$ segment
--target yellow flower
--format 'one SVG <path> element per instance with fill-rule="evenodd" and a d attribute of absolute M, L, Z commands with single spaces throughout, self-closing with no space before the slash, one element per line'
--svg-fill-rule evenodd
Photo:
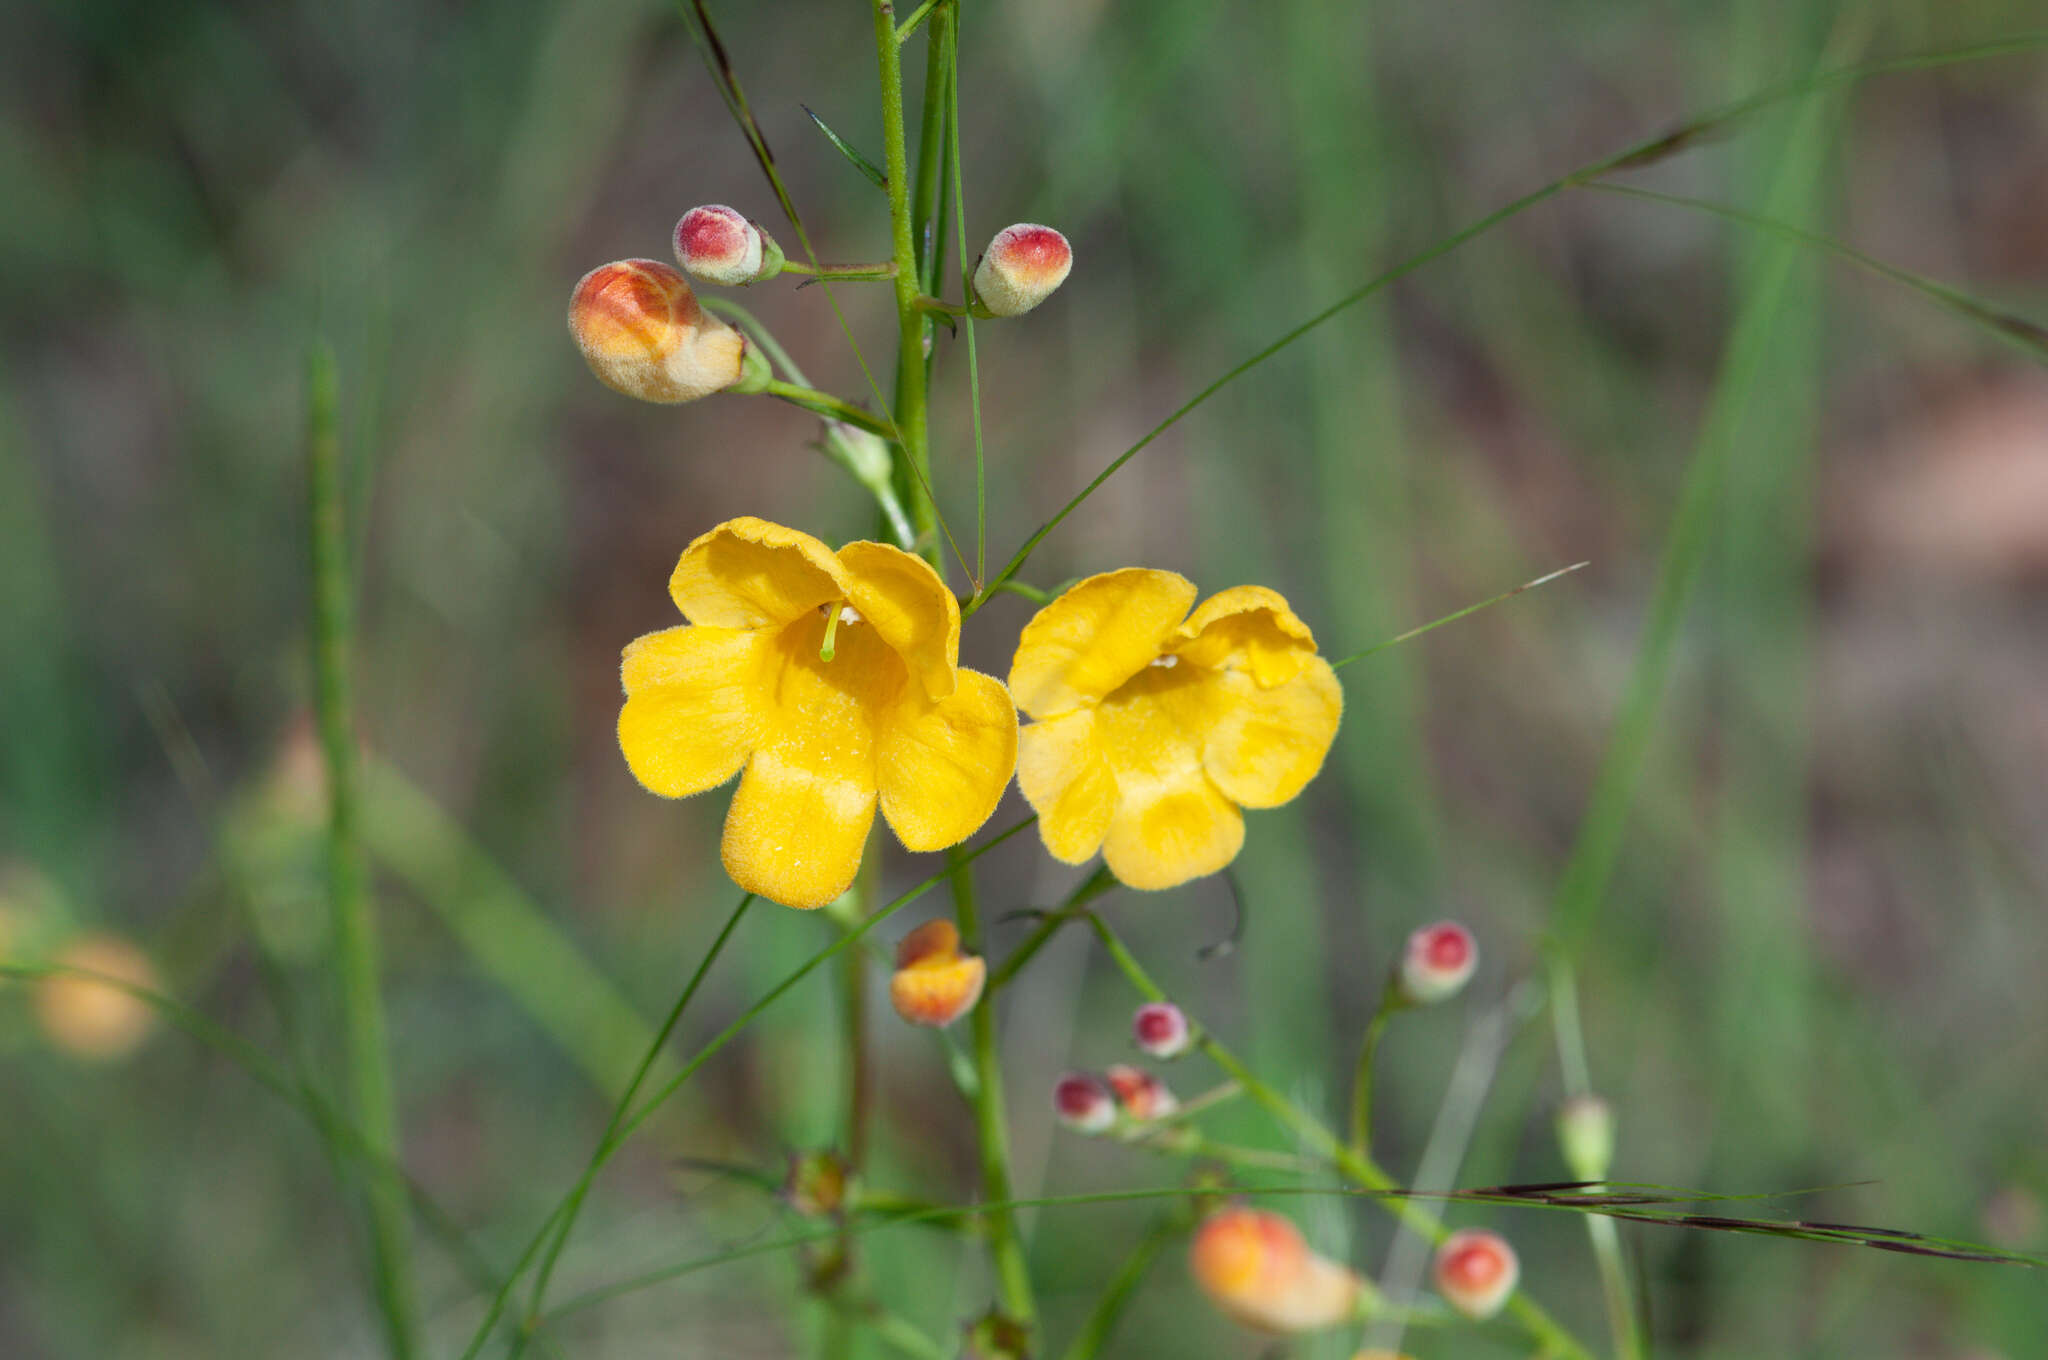
<path fill-rule="evenodd" d="M 1316 775 L 1335 736 L 1342 710 L 1342 690 L 1307 629 L 1277 592 L 1245 585 L 1220 592 L 1189 614 L 1197 590 L 1170 571 L 1129 568 L 1085 579 L 1038 613 L 1024 630 L 1008 682 L 1018 708 L 1036 721 L 1021 733 L 1017 778 L 1052 856 L 1082 864 L 1100 849 L 1117 878 L 1136 889 L 1165 889 L 1222 869 L 1238 854 L 1244 834 L 1240 807 L 1265 808 L 1287 803 Z"/>
<path fill-rule="evenodd" d="M 670 596 L 691 624 L 639 637 L 624 652 L 620 744 L 633 774 L 654 793 L 677 798 L 711 789 L 745 770 L 725 823 L 721 858 L 741 887 L 791 907 L 820 907 L 846 890 L 856 874 L 877 804 L 901 843 L 916 852 L 943 849 L 969 837 L 991 815 L 1014 769 L 1018 718 L 1000 682 L 957 666 L 960 620 L 957 602 L 928 563 L 889 545 L 856 541 L 835 552 L 807 534 L 750 517 L 728 521 L 698 538 L 683 553 L 670 580 Z"/>

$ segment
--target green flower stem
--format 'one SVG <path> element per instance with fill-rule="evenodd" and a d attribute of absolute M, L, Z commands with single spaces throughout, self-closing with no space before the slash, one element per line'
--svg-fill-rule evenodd
<path fill-rule="evenodd" d="M 374 1288 L 390 1354 L 400 1358 L 414 1355 L 414 1317 L 405 1188 L 390 1168 L 396 1164 L 396 1119 L 380 988 L 378 940 L 360 839 L 349 654 L 352 614 L 345 494 L 342 485 L 335 363 L 329 349 L 318 345 L 308 358 L 308 432 L 315 699 L 327 775 L 329 810 L 327 853 L 333 927 L 332 965 L 341 1008 L 351 1110 L 373 1160 L 362 1171 L 371 1239 Z"/>
<path fill-rule="evenodd" d="M 985 991 L 992 995 L 1008 983 L 1060 929 L 1080 916 L 1086 905 L 1116 886 L 1116 881 L 1105 865 L 1098 865 L 1097 869 L 1074 890 L 1059 908 L 1044 915 L 1032 933 L 1019 943 L 989 977 Z"/>
<path fill-rule="evenodd" d="M 1637 1360 L 1645 1353 L 1617 1224 L 1604 1216 L 1588 1215 L 1586 1223 L 1618 1360 Z M 1550 950 L 1547 983 L 1566 1096 L 1575 1097 L 1591 1094 L 1590 1072 L 1579 1014 L 1575 969 L 1562 950 Z"/>
<path fill-rule="evenodd" d="M 1319 1121 L 1258 1078 L 1244 1062 L 1205 1032 L 1196 1044 L 1208 1058 L 1243 1087 L 1245 1092 L 1306 1144 L 1324 1157 L 1347 1179 L 1367 1190 L 1388 1191 L 1397 1188 L 1397 1182 L 1367 1155 L 1353 1152 Z M 1581 1360 L 1593 1360 L 1590 1352 L 1525 1292 L 1518 1290 L 1507 1305 L 1528 1332 L 1549 1354 Z M 1113 961 L 1137 991 L 1153 1002 L 1167 998 L 1101 917 L 1091 912 L 1087 918 Z M 1408 1198 L 1388 1198 L 1387 1209 L 1420 1235 L 1440 1244 L 1450 1231 L 1429 1209 Z"/>
<path fill-rule="evenodd" d="M 1155 1221 L 1110 1281 L 1073 1340 L 1062 1354 L 1062 1360 L 1094 1360 L 1103 1350 L 1131 1299 L 1158 1257 L 1168 1245 L 1189 1227 L 1185 1214 L 1166 1214 Z"/>
<path fill-rule="evenodd" d="M 773 396 L 814 413 L 844 422 L 876 434 L 888 437 L 894 434 L 889 424 L 861 408 L 825 392 L 779 380 L 771 380 L 762 390 L 764 394 Z"/>
<path fill-rule="evenodd" d="M 928 323 L 916 305 L 921 294 L 910 192 L 911 177 L 906 146 L 901 62 L 891 0 L 874 0 L 874 18 L 882 103 L 884 141 L 899 330 L 895 402 L 896 433 L 907 467 L 911 518 L 928 561 L 944 576 L 944 561 L 937 535 L 937 514 L 930 488 L 927 372 L 923 354 Z"/>
<path fill-rule="evenodd" d="M 1383 989 L 1379 1005 L 1365 1032 L 1353 1080 L 1350 1148 L 1353 1153 L 1362 1156 L 1368 1152 L 1371 1139 L 1371 1109 L 1376 1051 L 1386 1028 L 1393 1015 L 1403 1008 L 1398 990 L 1391 979 Z"/>
<path fill-rule="evenodd" d="M 896 272 L 894 260 L 865 264 L 813 265 L 797 260 L 785 260 L 782 272 L 821 278 L 848 280 L 876 280 L 893 278 Z"/>
<path fill-rule="evenodd" d="M 1012 1198 L 1003 1076 L 996 1039 L 993 988 L 987 988 L 970 1015 L 972 1049 L 977 1085 L 973 1101 L 981 1163 L 983 1200 L 1004 1205 Z M 1029 1329 L 1035 1326 L 1036 1312 L 1029 1270 L 1014 1211 L 1006 1207 L 989 1212 L 988 1234 L 1003 1306 L 1012 1318 Z M 977 954 L 984 950 L 971 866 L 954 853 L 952 885 L 963 951 Z"/>
<path fill-rule="evenodd" d="M 926 0 L 896 29 L 896 39 L 899 44 L 907 40 L 921 23 L 945 0 Z"/>

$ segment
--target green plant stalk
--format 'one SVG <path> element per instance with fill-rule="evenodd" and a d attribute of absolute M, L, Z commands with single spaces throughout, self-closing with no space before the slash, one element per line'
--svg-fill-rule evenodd
<path fill-rule="evenodd" d="M 1397 988 L 1390 982 L 1383 990 L 1377 1010 L 1366 1028 L 1354 1074 L 1352 1093 L 1350 1149 L 1353 1153 L 1362 1156 L 1369 1152 L 1371 1137 L 1371 1116 L 1375 1059 L 1378 1046 L 1392 1017 L 1401 1007 Z"/>
<path fill-rule="evenodd" d="M 1140 1240 L 1110 1281 L 1073 1340 L 1062 1354 L 1062 1360 L 1095 1360 L 1108 1342 L 1130 1301 L 1162 1251 L 1187 1226 L 1185 1220 L 1176 1215 L 1166 1215 L 1157 1220 Z"/>
<path fill-rule="evenodd" d="M 535 1278 L 521 1337 L 514 1350 L 515 1357 L 524 1347 L 525 1338 L 532 1335 L 543 1312 L 546 1293 L 556 1265 L 597 1174 L 613 1148 L 632 1104 L 701 984 L 754 899 L 751 893 L 743 895 L 675 1002 L 662 1026 L 648 1045 L 628 1085 L 615 1105 L 604 1134 L 559 1215 L 559 1225 Z"/>
<path fill-rule="evenodd" d="M 888 438 L 893 433 L 889 425 L 864 409 L 822 391 L 772 379 L 762 390 L 764 394 L 774 396 L 811 412 L 847 423 Z"/>
<path fill-rule="evenodd" d="M 388 1170 L 396 1161 L 396 1122 L 379 977 L 378 943 L 360 837 L 350 679 L 351 585 L 337 410 L 337 380 L 333 355 L 324 345 L 315 347 L 308 359 L 308 433 L 315 702 L 327 774 L 329 817 L 327 852 L 333 927 L 332 963 L 340 1003 L 350 1102 L 355 1121 L 376 1161 L 364 1165 L 363 1178 L 371 1241 L 374 1287 L 389 1350 L 395 1358 L 414 1355 L 415 1312 L 410 1273 L 404 1184 Z"/>
<path fill-rule="evenodd" d="M 944 578 L 944 558 L 936 535 L 937 515 L 930 480 L 927 373 L 923 352 L 928 322 L 917 303 L 922 294 L 911 199 L 911 180 L 906 143 L 901 58 L 895 34 L 894 8 L 890 0 L 874 0 L 874 19 L 879 70 L 893 259 L 896 270 L 893 282 L 899 320 L 899 338 L 894 409 L 896 433 L 910 475 L 906 479 L 911 515 L 925 557 Z"/>
<path fill-rule="evenodd" d="M 1059 908 L 1045 914 L 1033 932 L 1017 945 L 988 979 L 986 991 L 993 994 L 1007 984 L 1058 931 L 1079 916 L 1083 907 L 1116 886 L 1116 881 L 1105 865 L 1101 865 L 1073 890 Z"/>
<path fill-rule="evenodd" d="M 985 1202 L 1005 1204 L 1012 1198 L 1003 1076 L 995 1029 L 993 989 L 986 989 L 970 1015 L 972 1053 L 977 1081 L 973 1102 Z M 1029 1270 L 1014 1211 L 1004 1206 L 989 1213 L 988 1236 L 1003 1305 L 1012 1318 L 1030 1329 L 1036 1326 L 1036 1311 Z M 971 865 L 954 855 L 952 886 L 963 951 L 982 955 L 983 941 Z"/>
<path fill-rule="evenodd" d="M 1242 1060 L 1205 1032 L 1196 1044 L 1207 1057 L 1237 1082 L 1251 1098 L 1332 1165 L 1342 1176 L 1369 1191 L 1391 1191 L 1398 1183 L 1368 1155 L 1354 1152 L 1323 1124 L 1256 1076 Z M 1592 1360 L 1591 1353 L 1525 1292 L 1518 1289 L 1507 1305 L 1531 1337 L 1553 1355 Z M 1113 961 L 1140 994 L 1153 1001 L 1166 1001 L 1166 997 L 1099 914 L 1089 913 L 1088 920 Z M 1450 1231 L 1436 1215 L 1411 1199 L 1391 1198 L 1385 1207 L 1414 1231 L 1440 1244 Z"/>

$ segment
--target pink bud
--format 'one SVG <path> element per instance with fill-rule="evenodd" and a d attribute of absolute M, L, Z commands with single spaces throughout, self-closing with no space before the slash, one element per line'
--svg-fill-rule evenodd
<path fill-rule="evenodd" d="M 1040 304 L 1063 283 L 1072 266 L 1072 247 L 1058 230 L 1035 224 L 1016 224 L 1003 229 L 993 239 L 977 265 L 973 277 L 973 291 L 983 313 L 998 317 L 1021 315 Z"/>
<path fill-rule="evenodd" d="M 703 312 L 682 273 L 658 261 L 636 259 L 605 264 L 585 275 L 573 293 L 568 315 L 569 329 L 595 377 L 613 390 L 645 401 L 670 404 L 690 401 L 733 386 L 742 379 L 746 356 L 746 342 L 731 326 Z"/>
<path fill-rule="evenodd" d="M 1116 1104 L 1109 1090 L 1102 1081 L 1089 1074 L 1073 1073 L 1061 1078 L 1054 1087 L 1054 1101 L 1056 1112 L 1061 1121 L 1078 1132 L 1091 1135 L 1104 1132 L 1114 1124 L 1116 1117 Z"/>
<path fill-rule="evenodd" d="M 1157 1059 L 1168 1060 L 1179 1056 L 1187 1051 L 1192 1042 L 1191 1028 L 1183 1012 L 1171 1002 L 1154 1002 L 1139 1006 L 1133 1020 L 1133 1034 L 1136 1045 L 1147 1054 Z"/>
<path fill-rule="evenodd" d="M 1177 1100 L 1163 1082 L 1148 1072 L 1130 1065 L 1116 1064 L 1107 1069 L 1105 1076 L 1123 1110 L 1131 1119 L 1142 1122 L 1162 1118 L 1178 1110 Z"/>
<path fill-rule="evenodd" d="M 1458 922 L 1444 921 L 1418 929 L 1409 936 L 1400 969 L 1400 985 L 1407 998 L 1417 1004 L 1432 1004 L 1453 996 L 1468 982 L 1478 964 L 1476 941 L 1469 930 Z"/>
<path fill-rule="evenodd" d="M 780 272 L 784 254 L 759 226 L 734 209 L 723 204 L 694 207 L 678 221 L 673 234 L 673 251 L 683 270 L 696 279 L 720 285 L 744 285 Z"/>
<path fill-rule="evenodd" d="M 1433 1273 L 1438 1291 L 1459 1312 L 1472 1319 L 1486 1319 L 1499 1312 L 1515 1289 L 1520 1275 L 1517 1255 L 1503 1236 L 1486 1229 L 1466 1229 L 1452 1234 L 1437 1250 Z"/>

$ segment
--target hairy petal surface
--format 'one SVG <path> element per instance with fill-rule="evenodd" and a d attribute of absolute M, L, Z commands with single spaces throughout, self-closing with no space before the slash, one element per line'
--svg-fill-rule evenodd
<path fill-rule="evenodd" d="M 1310 655 L 1301 671 L 1289 681 L 1264 689 L 1245 672 L 1227 670 L 1210 673 L 1210 720 L 1205 726 L 1201 757 L 1208 776 L 1225 795 L 1242 807 L 1271 808 L 1292 800 L 1320 770 L 1337 732 L 1343 709 L 1343 690 L 1327 661 Z"/>
<path fill-rule="evenodd" d="M 910 689 L 883 721 L 877 753 L 877 774 L 882 811 L 895 834 L 911 851 L 935 851 L 961 842 L 978 830 L 993 813 L 1017 765 L 1018 739 L 1017 715 L 1006 689 L 992 677 L 966 669 L 957 671 L 958 686 L 950 696 L 934 703 Z"/>
<path fill-rule="evenodd" d="M 1116 808 L 1118 789 L 1116 778 L 1096 737 L 1094 711 L 1085 709 L 1024 727 L 1019 735 L 1017 774 L 1020 789 L 1039 817 L 1040 837 L 1051 856 L 1065 863 L 1078 864 L 1089 860 L 1100 848 Z"/>
<path fill-rule="evenodd" d="M 637 638 L 623 653 L 622 680 L 627 697 L 618 722 L 619 743 L 632 773 L 649 790 L 666 797 L 682 797 L 702 792 L 727 781 L 742 768 L 762 733 L 764 716 L 755 691 L 763 648 L 758 634 L 721 628 L 685 626 L 665 630 Z"/>
<path fill-rule="evenodd" d="M 1160 655 L 1195 599 L 1195 586 L 1176 573 L 1142 568 L 1128 568 L 1091 577 L 1074 586 L 1037 613 L 1023 630 L 1008 682 L 1019 709 L 1035 719 L 1051 718 L 1104 698 Z"/>
<path fill-rule="evenodd" d="M 813 536 L 753 517 L 742 517 L 719 525 L 693 541 L 683 552 L 671 577 L 670 594 L 678 608 L 690 622 L 737 629 L 753 629 L 785 624 L 829 601 L 847 596 L 847 575 L 832 550 Z"/>

